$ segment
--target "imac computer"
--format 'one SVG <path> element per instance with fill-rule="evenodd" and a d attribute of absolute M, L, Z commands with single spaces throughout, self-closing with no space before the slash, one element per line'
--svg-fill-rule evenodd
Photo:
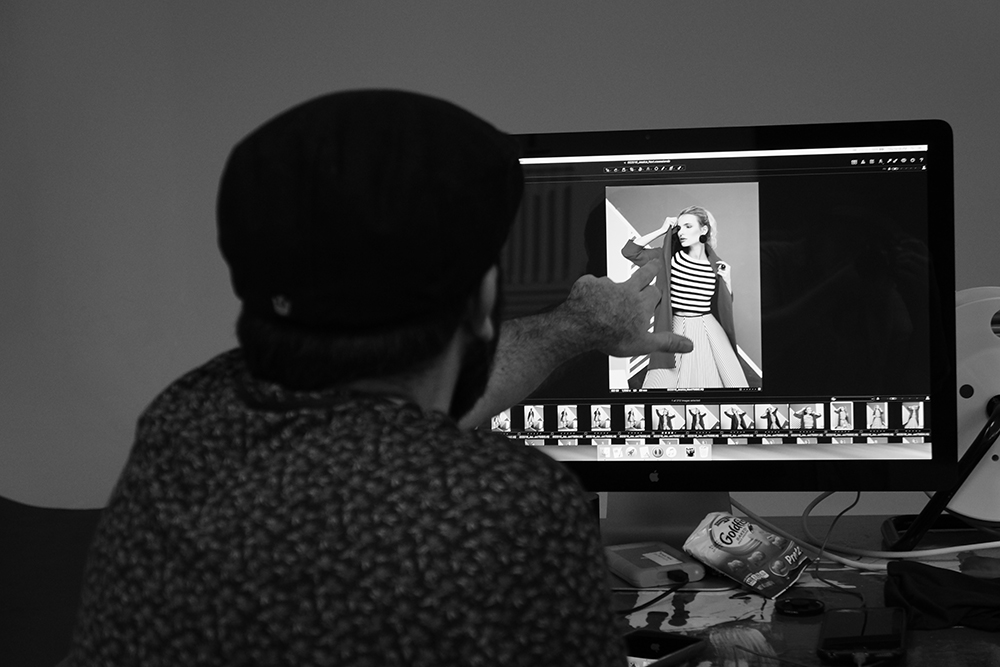
<path fill-rule="evenodd" d="M 592 351 L 563 365 L 525 401 L 494 417 L 489 426 L 566 464 L 589 491 L 608 492 L 602 529 L 608 543 L 654 538 L 679 543 L 709 510 L 728 509 L 728 491 L 932 490 L 944 487 L 954 475 L 956 459 L 955 300 L 952 136 L 946 122 L 921 120 L 838 124 L 529 134 L 519 136 L 526 187 L 522 207 L 501 258 L 505 319 L 541 312 L 563 301 L 576 279 L 587 273 L 621 282 L 652 261 L 661 298 L 649 330 L 683 333 L 696 344 L 690 354 L 655 353 L 620 359 Z"/>

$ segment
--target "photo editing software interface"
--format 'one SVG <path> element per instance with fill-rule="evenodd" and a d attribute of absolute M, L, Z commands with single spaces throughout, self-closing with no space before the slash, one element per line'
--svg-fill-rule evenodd
<path fill-rule="evenodd" d="M 587 273 L 622 282 L 653 259 L 661 300 L 648 329 L 681 333 L 693 341 L 696 351 L 686 354 L 657 353 L 622 359 L 590 352 L 560 367 L 530 398 L 493 417 L 488 427 L 561 460 L 617 463 L 806 460 L 930 460 L 935 406 L 932 402 L 933 281 L 929 252 L 928 172 L 934 169 L 927 144 L 832 145 L 820 135 L 816 147 L 635 153 L 553 154 L 521 158 L 526 180 L 524 202 L 502 257 L 505 319 L 545 311 L 564 300 L 576 278 Z"/>

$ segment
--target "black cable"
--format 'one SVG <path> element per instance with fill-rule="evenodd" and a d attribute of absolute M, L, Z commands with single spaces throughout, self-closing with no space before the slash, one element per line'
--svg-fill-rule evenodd
<path fill-rule="evenodd" d="M 842 593 L 858 598 L 861 602 L 862 607 L 866 607 L 866 600 L 862 592 L 850 590 L 824 577 L 819 574 L 822 555 L 814 561 L 812 574 L 813 578 Z M 856 492 L 856 496 L 853 502 L 835 516 L 830 525 L 820 549 L 820 554 L 826 551 L 827 545 L 837 524 L 842 517 L 859 503 L 861 496 L 861 492 Z"/>
<path fill-rule="evenodd" d="M 689 580 L 688 574 L 682 570 L 675 570 L 668 573 L 668 577 L 676 583 L 654 598 L 642 604 L 629 609 L 617 610 L 614 612 L 618 615 L 626 616 L 649 607 L 661 601 L 687 584 Z"/>

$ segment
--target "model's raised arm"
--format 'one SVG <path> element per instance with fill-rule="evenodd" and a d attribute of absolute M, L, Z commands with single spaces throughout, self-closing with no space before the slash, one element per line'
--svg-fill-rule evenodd
<path fill-rule="evenodd" d="M 664 221 L 660 228 L 640 237 L 633 239 L 634 243 L 640 246 L 645 246 L 667 233 L 677 222 L 677 217 L 667 217 Z"/>

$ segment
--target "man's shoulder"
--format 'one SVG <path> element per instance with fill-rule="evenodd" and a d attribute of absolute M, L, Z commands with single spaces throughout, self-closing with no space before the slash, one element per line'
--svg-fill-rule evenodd
<path fill-rule="evenodd" d="M 178 401 L 189 400 L 197 400 L 198 396 L 218 396 L 224 387 L 233 385 L 235 380 L 245 367 L 242 354 L 238 347 L 216 355 L 200 365 L 184 373 L 168 384 L 152 401 L 143 413 L 146 415 L 161 410 Z"/>

